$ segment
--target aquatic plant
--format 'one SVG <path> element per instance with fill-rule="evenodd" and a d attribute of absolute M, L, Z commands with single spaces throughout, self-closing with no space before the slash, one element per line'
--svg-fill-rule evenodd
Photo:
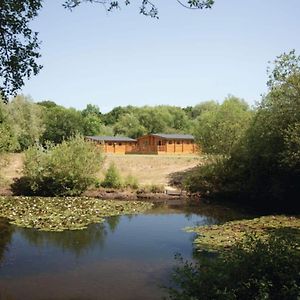
<path fill-rule="evenodd" d="M 192 232 L 196 232 L 198 235 L 194 242 L 198 250 L 218 250 L 229 249 L 238 242 L 241 242 L 248 233 L 254 233 L 259 237 L 266 238 L 269 233 L 275 233 L 284 236 L 290 236 L 299 242 L 300 240 L 300 219 L 296 217 L 279 215 L 277 216 L 266 216 L 249 220 L 243 220 L 227 222 L 221 225 L 204 226 L 192 228 L 186 228 L 187 231 Z"/>
<path fill-rule="evenodd" d="M 19 226 L 29 228 L 35 228 L 44 231 L 53 231 L 74 230 L 85 229 L 90 224 L 103 222 L 105 217 L 129 214 L 135 214 L 151 208 L 152 204 L 143 202 L 133 201 L 123 201 L 101 200 L 93 198 L 83 197 L 46 198 L 40 197 L 0 197 L 0 217 L 8 218 L 10 223 Z"/>

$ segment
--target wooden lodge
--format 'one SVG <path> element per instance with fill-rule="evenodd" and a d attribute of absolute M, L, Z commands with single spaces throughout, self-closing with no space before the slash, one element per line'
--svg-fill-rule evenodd
<path fill-rule="evenodd" d="M 121 154 L 130 153 L 135 147 L 137 143 L 137 140 L 130 138 L 126 137 L 110 136 L 88 136 L 84 139 L 91 141 L 98 145 L 102 147 L 104 153 L 112 153 Z"/>
<path fill-rule="evenodd" d="M 98 145 L 100 145 L 105 153 L 130 154 L 192 154 L 197 151 L 197 147 L 195 143 L 193 135 L 181 134 L 149 134 L 139 137 L 138 140 L 126 137 L 110 136 L 87 136 L 86 139 L 95 143 Z"/>
<path fill-rule="evenodd" d="M 194 138 L 192 135 L 182 134 L 148 134 L 137 139 L 137 144 L 135 149 L 132 151 L 136 153 L 151 154 L 192 154 L 196 152 L 196 146 Z"/>

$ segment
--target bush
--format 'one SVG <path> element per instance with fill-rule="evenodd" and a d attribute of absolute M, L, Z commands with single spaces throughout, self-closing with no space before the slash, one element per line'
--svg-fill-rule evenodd
<path fill-rule="evenodd" d="M 139 184 L 137 178 L 131 175 L 129 175 L 125 178 L 124 187 L 129 188 L 136 190 L 139 188 Z"/>
<path fill-rule="evenodd" d="M 104 180 L 101 185 L 106 188 L 115 188 L 117 189 L 122 187 L 122 180 L 119 172 L 115 165 L 112 162 L 106 172 Z"/>
<path fill-rule="evenodd" d="M 193 193 L 198 192 L 202 193 L 203 195 L 207 195 L 212 193 L 216 191 L 220 188 L 221 180 L 219 180 L 223 178 L 224 168 L 224 163 L 226 160 L 226 158 L 217 158 L 214 160 L 206 163 L 206 164 L 198 166 L 198 167 L 191 170 L 186 176 L 183 181 L 183 187 L 189 191 Z"/>
<path fill-rule="evenodd" d="M 19 180 L 22 185 L 21 190 L 28 191 L 35 195 L 48 196 L 64 196 L 68 195 L 72 196 L 81 194 L 88 186 L 94 182 L 94 174 L 101 166 L 102 156 L 98 148 L 88 142 L 86 142 L 82 136 L 77 135 L 69 140 L 65 141 L 58 145 L 49 144 L 44 148 L 41 146 L 30 147 L 25 153 L 24 169 L 23 172 L 24 176 Z M 18 183 L 15 183 L 15 190 L 18 186 Z"/>
<path fill-rule="evenodd" d="M 164 185 L 152 184 L 148 185 L 145 185 L 138 190 L 138 193 L 163 193 L 165 192 L 165 188 Z"/>
<path fill-rule="evenodd" d="M 272 299 L 276 300 L 289 299 L 299 299 L 300 293 L 300 259 L 296 241 L 272 234 L 265 241 L 254 235 L 248 235 L 244 241 L 231 248 L 230 251 L 226 251 L 215 258 L 200 258 L 199 262 L 195 263 L 186 262 L 182 265 L 176 269 L 173 275 L 173 281 L 174 287 L 168 288 L 169 299 L 174 299 L 178 300 L 183 299 L 249 299 Z"/>
<path fill-rule="evenodd" d="M 160 184 L 151 184 L 150 187 L 150 192 L 153 193 L 163 193 L 165 190 L 164 185 Z"/>

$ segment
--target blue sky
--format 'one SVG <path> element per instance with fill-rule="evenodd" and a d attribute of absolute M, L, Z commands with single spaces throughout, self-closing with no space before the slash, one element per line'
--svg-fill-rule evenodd
<path fill-rule="evenodd" d="M 67 107 L 84 108 L 88 103 L 97 104 L 102 112 L 106 112 L 119 105 L 150 105 L 165 104 L 183 106 L 194 105 L 203 101 L 213 99 L 221 102 L 229 93 L 243 98 L 251 105 L 260 100 L 262 94 L 267 91 L 266 85 L 267 77 L 266 70 L 268 62 L 274 60 L 277 55 L 293 49 L 300 55 L 300 0 L 243 0 L 217 0 L 212 10 L 194 11 L 185 9 L 178 5 L 175 0 L 153 0 L 159 8 L 159 20 L 148 18 L 139 14 L 138 5 L 142 0 L 133 0 L 133 5 L 111 13 L 106 13 L 101 6 L 86 4 L 71 12 L 62 8 L 62 0 L 44 0 L 44 7 L 32 25 L 35 30 L 39 31 L 39 36 L 42 41 L 40 62 L 44 67 L 39 75 L 30 79 L 21 92 L 32 97 L 34 101 L 51 100 Z"/>

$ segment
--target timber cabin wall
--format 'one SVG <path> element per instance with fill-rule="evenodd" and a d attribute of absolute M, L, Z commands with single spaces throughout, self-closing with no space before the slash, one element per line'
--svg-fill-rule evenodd
<path fill-rule="evenodd" d="M 146 135 L 141 137 L 137 139 L 137 147 L 132 151 L 137 153 L 169 154 L 192 154 L 196 152 L 196 147 L 195 143 L 193 139 L 170 139 L 162 137 L 158 135 L 153 135 L 149 134 L 151 135 Z"/>
<path fill-rule="evenodd" d="M 132 142 L 105 142 L 103 146 L 102 146 L 105 153 L 112 153 L 123 154 L 132 152 L 135 147 L 136 143 Z"/>
<path fill-rule="evenodd" d="M 106 153 L 124 154 L 130 152 L 135 148 L 136 144 L 136 140 L 132 139 L 129 139 L 129 141 L 121 139 L 125 139 L 121 137 L 119 141 L 117 137 L 86 137 L 86 140 L 92 141 L 94 143 L 98 146 L 101 147 L 103 152 Z M 104 140 L 107 139 L 109 140 Z"/>
<path fill-rule="evenodd" d="M 157 154 L 157 144 L 156 137 L 154 136 L 149 135 L 145 135 L 137 139 L 137 145 L 135 149 L 133 149 L 133 152 L 137 153 L 148 154 L 152 153 L 153 154 Z"/>
<path fill-rule="evenodd" d="M 172 153 L 179 154 L 177 153 L 191 154 L 196 152 L 196 148 L 195 144 L 193 140 L 167 140 L 167 150 L 166 152 L 170 154 Z"/>
<path fill-rule="evenodd" d="M 193 154 L 198 150 L 196 145 L 192 136 L 184 135 L 153 134 L 149 134 L 141 137 L 136 140 L 124 137 L 86 137 L 86 139 L 91 141 L 95 143 L 96 145 L 101 147 L 104 153 L 127 154 Z"/>

